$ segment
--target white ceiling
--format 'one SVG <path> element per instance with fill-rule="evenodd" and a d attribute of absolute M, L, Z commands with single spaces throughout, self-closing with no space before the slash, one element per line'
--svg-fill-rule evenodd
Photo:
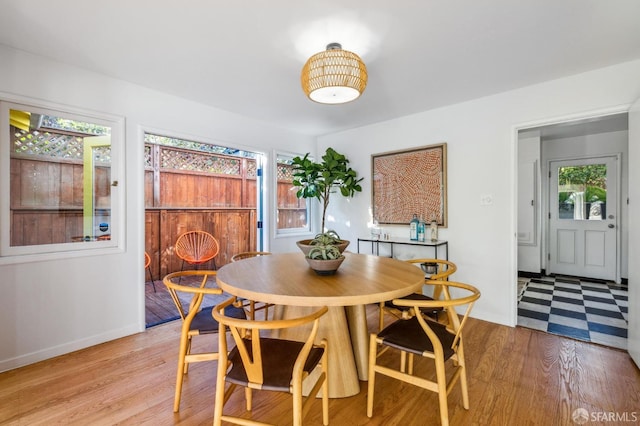
<path fill-rule="evenodd" d="M 640 0 L 340 0 L 232 0 L 113 0 L 103 1 L 71 0 L 0 0 L 0 43 L 199 102 L 304 134 L 320 135 L 377 122 L 640 58 Z M 369 85 L 360 99 L 345 105 L 320 105 L 306 99 L 300 87 L 300 70 L 308 57 L 333 41 L 360 55 L 368 66 Z"/>

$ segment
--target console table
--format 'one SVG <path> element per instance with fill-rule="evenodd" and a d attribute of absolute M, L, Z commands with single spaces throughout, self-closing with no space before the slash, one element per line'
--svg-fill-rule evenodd
<path fill-rule="evenodd" d="M 380 244 L 388 244 L 390 247 L 390 254 L 393 258 L 393 249 L 394 245 L 404 245 L 426 247 L 433 247 L 435 258 L 438 258 L 440 248 L 444 248 L 445 255 L 444 259 L 448 261 L 448 242 L 443 240 L 433 241 L 423 241 L 411 240 L 407 238 L 378 239 L 373 237 L 361 238 L 357 238 L 357 252 L 360 253 L 360 242 L 371 242 L 371 250 L 374 255 L 379 255 L 379 250 Z"/>

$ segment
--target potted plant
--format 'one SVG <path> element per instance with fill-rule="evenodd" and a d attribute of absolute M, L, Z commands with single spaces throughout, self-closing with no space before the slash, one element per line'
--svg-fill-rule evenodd
<path fill-rule="evenodd" d="M 300 188 L 295 195 L 299 198 L 316 198 L 322 204 L 322 212 L 321 231 L 325 234 L 325 218 L 331 195 L 339 190 L 344 197 L 353 197 L 355 193 L 363 191 L 359 183 L 364 179 L 357 177 L 357 172 L 348 166 L 349 160 L 329 146 L 322 158 L 322 162 L 315 162 L 310 159 L 308 153 L 303 157 L 298 156 L 292 159 L 293 171 L 293 185 Z M 332 232 L 327 230 L 326 234 Z"/>
<path fill-rule="evenodd" d="M 344 260 L 345 256 L 340 251 L 337 246 L 329 242 L 326 244 L 318 243 L 312 246 L 305 258 L 309 264 L 310 267 L 319 275 L 333 275 Z"/>
<path fill-rule="evenodd" d="M 316 235 L 314 239 L 302 240 L 296 243 L 303 253 L 307 256 L 313 247 L 335 246 L 341 254 L 346 248 L 350 242 L 346 240 L 341 239 L 337 232 L 333 230 L 329 230 L 327 231 Z"/>

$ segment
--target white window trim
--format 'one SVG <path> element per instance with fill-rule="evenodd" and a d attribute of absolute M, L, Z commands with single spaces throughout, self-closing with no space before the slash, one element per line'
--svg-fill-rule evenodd
<path fill-rule="evenodd" d="M 17 97 L 0 92 L 0 265 L 90 255 L 98 255 L 124 251 L 125 207 L 124 150 L 125 121 L 124 117 L 25 98 Z M 110 240 L 78 243 L 65 243 L 10 247 L 10 156 L 12 148 L 10 144 L 9 115 L 10 109 L 19 109 L 99 124 L 111 127 L 111 178 L 112 182 L 111 203 L 111 225 L 112 231 Z"/>
<path fill-rule="evenodd" d="M 276 150 L 273 154 L 273 163 L 272 172 L 273 176 L 272 181 L 272 187 L 274 188 L 273 203 L 274 208 L 273 215 L 273 221 L 272 225 L 274 230 L 274 238 L 279 238 L 295 236 L 307 236 L 312 235 L 312 227 L 315 209 L 314 207 L 316 204 L 312 198 L 307 198 L 306 206 L 307 210 L 307 226 L 299 228 L 291 228 L 279 229 L 277 221 L 278 217 L 277 211 L 278 209 L 278 193 L 277 195 L 278 175 L 277 171 L 278 163 L 278 157 L 280 156 L 293 158 L 298 156 L 302 157 L 306 154 L 299 153 L 292 153 L 292 152 Z"/>

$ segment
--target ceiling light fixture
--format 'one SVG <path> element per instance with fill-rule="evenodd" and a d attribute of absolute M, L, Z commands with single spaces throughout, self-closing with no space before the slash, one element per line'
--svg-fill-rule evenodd
<path fill-rule="evenodd" d="M 355 100 L 363 93 L 367 83 L 367 73 L 366 66 L 358 55 L 349 51 L 343 50 L 339 43 L 329 43 L 326 50 L 310 57 L 302 69 L 301 82 L 303 90 L 310 99 L 316 102 L 326 104 L 340 104 Z"/>

